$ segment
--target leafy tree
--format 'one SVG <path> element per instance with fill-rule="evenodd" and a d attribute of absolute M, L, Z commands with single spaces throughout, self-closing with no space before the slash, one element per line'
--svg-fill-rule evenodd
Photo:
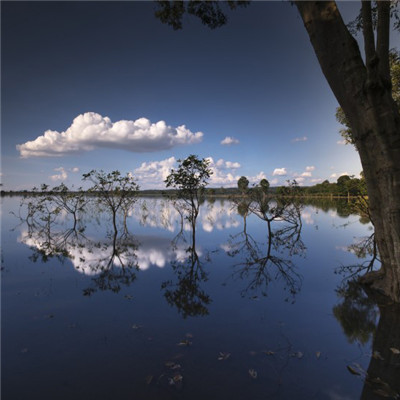
<path fill-rule="evenodd" d="M 124 215 L 124 224 L 126 230 L 126 218 L 129 210 L 136 200 L 135 197 L 139 189 L 139 187 L 130 173 L 128 173 L 124 176 L 118 171 L 114 171 L 107 173 L 101 170 L 99 171 L 93 170 L 88 173 L 83 175 L 83 180 L 92 182 L 93 186 L 89 190 L 89 192 L 97 195 L 97 199 L 101 205 L 102 204 L 109 208 L 112 213 L 113 226 L 115 231 L 117 230 L 116 223 L 116 219 L 117 213 L 122 211 Z"/>
<path fill-rule="evenodd" d="M 358 25 L 362 30 L 364 42 L 364 59 L 357 43 L 349 29 L 344 22 L 335 1 L 300 1 L 293 1 L 297 7 L 306 29 L 322 70 L 339 104 L 347 117 L 354 141 L 359 153 L 365 176 L 369 196 L 371 217 L 375 228 L 377 243 L 382 261 L 382 267 L 379 272 L 371 273 L 364 279 L 365 283 L 384 293 L 395 301 L 400 303 L 400 259 L 398 250 L 400 246 L 400 170 L 399 166 L 400 152 L 400 119 L 399 110 L 392 95 L 389 47 L 390 19 L 393 15 L 397 17 L 396 28 L 400 29 L 400 24 L 396 7 L 399 2 L 379 1 L 362 1 Z M 212 28 L 225 24 L 227 20 L 217 1 L 159 1 L 158 18 L 179 30 L 182 26 L 182 18 L 185 11 L 200 18 L 202 22 Z M 228 2 L 233 7 L 248 4 Z"/>
<path fill-rule="evenodd" d="M 244 194 L 248 189 L 249 184 L 249 180 L 244 176 L 240 177 L 237 183 L 238 188 L 241 193 Z"/>
<path fill-rule="evenodd" d="M 191 155 L 183 160 L 178 160 L 179 164 L 177 170 L 172 170 L 165 180 L 166 187 L 176 189 L 176 195 L 188 212 L 188 216 L 187 217 L 194 227 L 198 215 L 201 202 L 204 196 L 204 192 L 212 172 L 209 166 L 209 160 L 205 159 L 200 159 L 195 155 Z"/>
<path fill-rule="evenodd" d="M 270 185 L 268 181 L 269 180 L 263 179 L 262 179 L 259 184 L 260 187 L 262 192 L 265 194 L 267 194 L 269 190 Z"/>

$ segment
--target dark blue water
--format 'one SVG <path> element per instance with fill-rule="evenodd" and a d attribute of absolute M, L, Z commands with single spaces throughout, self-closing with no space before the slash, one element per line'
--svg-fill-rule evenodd
<path fill-rule="evenodd" d="M 194 243 L 190 224 L 184 220 L 182 232 L 179 212 L 165 199 L 139 199 L 129 214 L 125 232 L 122 219 L 118 219 L 118 233 L 113 230 L 110 214 L 91 208 L 80 221 L 81 232 L 69 232 L 73 222 L 70 215 L 61 212 L 52 223 L 48 232 L 43 221 L 33 228 L 9 212 L 18 213 L 21 198 L 2 198 L 2 399 L 269 399 L 359 399 L 362 395 L 366 377 L 359 371 L 367 370 L 371 359 L 373 336 L 380 315 L 376 306 L 367 304 L 369 325 L 349 328 L 346 335 L 339 315 L 344 315 L 342 298 L 338 293 L 343 277 L 335 272 L 339 267 L 363 262 L 346 249 L 358 238 L 371 234 L 371 225 L 359 223 L 360 217 L 354 214 L 339 216 L 335 203 L 323 209 L 314 206 L 303 206 L 300 235 L 295 244 L 287 236 L 268 253 L 268 233 L 266 222 L 254 215 L 243 218 L 228 200 L 203 203 L 197 220 Z M 280 230 L 286 223 L 273 220 L 275 232 Z M 346 366 L 353 366 L 361 375 L 352 374 Z"/>

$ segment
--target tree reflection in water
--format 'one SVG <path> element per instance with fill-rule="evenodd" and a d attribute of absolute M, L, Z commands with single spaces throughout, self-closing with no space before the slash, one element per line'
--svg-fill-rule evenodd
<path fill-rule="evenodd" d="M 301 288 L 302 278 L 292 260 L 293 255 L 303 256 L 306 248 L 301 238 L 301 231 L 302 227 L 301 216 L 302 207 L 298 204 L 283 200 L 279 202 L 271 201 L 259 191 L 254 191 L 251 197 L 242 199 L 237 206 L 238 212 L 243 218 L 243 231 L 235 235 L 231 236 L 226 247 L 227 254 L 232 257 L 242 256 L 244 261 L 235 265 L 235 270 L 232 278 L 238 278 L 248 281 L 247 285 L 242 291 L 242 296 L 254 297 L 259 290 L 261 295 L 267 296 L 269 284 L 273 281 L 281 279 L 284 283 L 284 288 L 290 294 L 286 299 L 292 298 L 292 302 Z M 257 242 L 247 231 L 247 219 L 250 214 L 254 214 L 266 223 L 267 239 L 264 243 Z"/>
<path fill-rule="evenodd" d="M 181 213 L 181 230 L 171 243 L 173 250 L 179 255 L 179 248 L 184 248 L 184 253 L 177 257 L 177 259 L 171 262 L 171 266 L 177 278 L 176 284 L 171 279 L 162 283 L 162 289 L 166 291 L 164 294 L 167 301 L 171 306 L 175 306 L 179 312 L 185 318 L 189 316 L 204 316 L 209 314 L 208 306 L 211 302 L 211 297 L 199 286 L 208 279 L 208 274 L 204 271 L 203 266 L 196 248 L 196 218 L 190 222 L 192 227 L 189 244 L 183 229 L 184 226 L 183 221 L 184 215 Z M 194 215 L 194 212 L 189 215 Z M 185 246 L 188 242 L 188 247 Z"/>
<path fill-rule="evenodd" d="M 355 370 L 363 377 L 364 383 L 361 399 L 368 400 L 385 398 L 400 399 L 400 306 L 395 304 L 388 304 L 370 293 L 366 294 L 360 284 L 355 280 L 349 280 L 337 292 L 342 301 L 333 308 L 333 313 L 351 343 L 356 340 L 363 344 L 372 339 L 372 352 L 369 366 L 366 372 L 361 369 Z"/>
<path fill-rule="evenodd" d="M 114 292 L 119 292 L 122 286 L 128 286 L 136 279 L 137 263 L 136 253 L 138 246 L 136 239 L 128 231 L 126 225 L 126 210 L 123 209 L 121 224 L 117 224 L 116 213 L 111 214 L 112 223 L 108 229 L 104 240 L 95 240 L 85 235 L 86 227 L 83 216 L 83 203 L 85 203 L 85 219 L 110 211 L 105 207 L 100 209 L 96 197 L 79 201 L 82 206 L 79 210 L 75 209 L 70 211 L 65 207 L 60 207 L 60 201 L 51 193 L 46 195 L 40 194 L 23 199 L 19 210 L 26 210 L 24 215 L 20 212 L 18 218 L 26 227 L 21 236 L 20 240 L 30 246 L 33 252 L 30 260 L 44 262 L 54 257 L 63 262 L 68 259 L 73 263 L 74 268 L 87 275 L 93 275 L 92 281 L 93 285 L 88 288 L 84 289 L 84 294 L 89 295 L 99 290 L 110 290 Z M 73 211 L 73 227 L 66 227 L 69 221 L 68 217 Z M 71 202 L 75 201 L 72 196 L 68 199 Z"/>

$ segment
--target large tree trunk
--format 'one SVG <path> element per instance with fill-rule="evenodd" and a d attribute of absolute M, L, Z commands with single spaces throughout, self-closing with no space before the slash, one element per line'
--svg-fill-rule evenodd
<path fill-rule="evenodd" d="M 370 211 L 382 264 L 381 270 L 366 277 L 365 282 L 386 295 L 396 302 L 400 302 L 400 115 L 391 94 L 390 80 L 387 70 L 388 37 L 387 8 L 381 14 L 382 20 L 378 28 L 377 49 L 373 41 L 372 24 L 369 24 L 370 11 L 368 2 L 363 2 L 364 34 L 366 58 L 366 64 L 363 62 L 358 45 L 347 29 L 334 1 L 307 2 L 298 0 L 297 6 L 324 74 L 332 90 L 350 123 L 363 168 L 370 202 Z"/>

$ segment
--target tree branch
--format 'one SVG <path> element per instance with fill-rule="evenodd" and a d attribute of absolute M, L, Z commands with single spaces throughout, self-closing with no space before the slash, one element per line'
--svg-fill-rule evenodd
<path fill-rule="evenodd" d="M 389 45 L 390 23 L 390 1 L 377 1 L 378 11 L 377 39 L 377 54 L 379 58 L 379 72 L 384 82 L 390 84 L 391 80 L 390 77 L 389 54 Z"/>
<path fill-rule="evenodd" d="M 362 25 L 364 41 L 364 46 L 366 58 L 366 65 L 369 72 L 371 66 L 372 68 L 374 63 L 376 56 L 374 41 L 374 35 L 372 22 L 371 1 L 361 1 L 362 5 L 361 11 L 362 15 Z"/>

